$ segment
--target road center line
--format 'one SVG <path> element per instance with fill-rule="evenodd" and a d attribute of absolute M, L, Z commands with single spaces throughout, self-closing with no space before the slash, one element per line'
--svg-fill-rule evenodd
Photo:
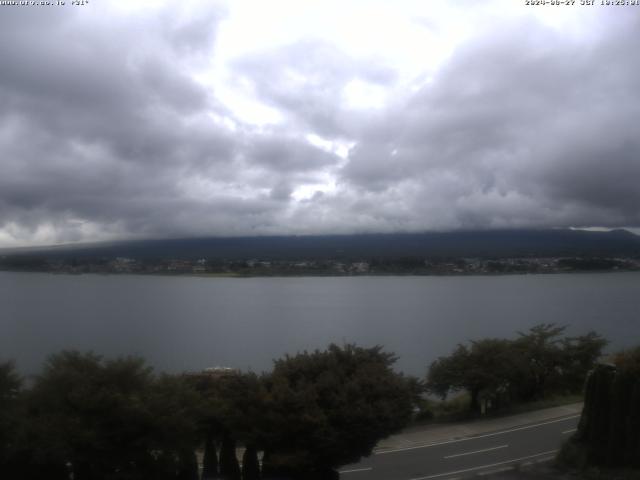
<path fill-rule="evenodd" d="M 368 471 L 372 471 L 372 467 L 366 467 L 368 468 L 364 468 L 345 470 L 339 471 L 340 474 L 353 473 Z"/>
<path fill-rule="evenodd" d="M 577 431 L 577 428 L 573 428 L 575 429 L 571 429 L 561 432 L 563 435 L 575 432 Z"/>
<path fill-rule="evenodd" d="M 506 448 L 509 446 L 505 444 L 506 445 L 502 445 L 498 446 L 475 451 L 462 453 L 446 456 L 443 458 L 448 459 L 474 454 L 481 453 L 482 453 L 499 449 Z"/>
<path fill-rule="evenodd" d="M 549 451 L 527 456 L 496 463 L 454 471 L 438 474 L 420 477 L 416 477 L 409 480 L 424 480 L 442 477 L 484 469 L 506 464 L 530 459 L 541 456 L 554 454 L 558 450 Z"/>
<path fill-rule="evenodd" d="M 485 434 L 458 439 L 451 440 L 408 447 L 399 448 L 385 451 L 374 452 L 374 455 L 380 455 L 425 448 L 443 445 L 466 441 L 468 441 L 500 435 L 523 430 L 534 428 L 551 424 L 565 421 L 580 417 L 580 414 L 571 416 L 531 425 L 522 426 L 502 431 Z"/>

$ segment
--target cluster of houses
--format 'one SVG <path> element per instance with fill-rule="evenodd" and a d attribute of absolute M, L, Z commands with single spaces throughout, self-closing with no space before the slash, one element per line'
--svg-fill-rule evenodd
<path fill-rule="evenodd" d="M 258 276 L 281 275 L 362 275 L 389 274 L 444 275 L 522 273 L 555 273 L 577 271 L 591 271 L 640 270 L 640 258 L 630 258 L 533 257 L 488 259 L 484 258 L 431 259 L 419 258 L 390 258 L 363 260 L 326 259 L 322 260 L 310 259 L 282 260 L 264 259 L 233 260 L 215 259 L 173 259 L 153 261 L 130 258 L 119 257 L 111 259 L 92 259 L 68 261 L 48 261 L 35 270 L 59 273 L 181 274 L 202 275 L 237 275 Z"/>

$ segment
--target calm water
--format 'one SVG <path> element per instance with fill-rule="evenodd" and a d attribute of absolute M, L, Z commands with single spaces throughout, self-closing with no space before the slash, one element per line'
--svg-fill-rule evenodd
<path fill-rule="evenodd" d="M 0 359 L 13 358 L 24 373 L 37 372 L 46 355 L 67 348 L 90 350 L 107 355 L 141 354 L 158 369 L 173 371 L 192 370 L 219 365 L 262 371 L 270 368 L 272 358 L 304 349 L 323 348 L 330 342 L 353 342 L 365 346 L 380 344 L 399 355 L 398 369 L 421 376 L 432 359 L 450 352 L 458 342 L 489 336 L 507 337 L 543 321 L 569 325 L 570 334 L 581 334 L 593 328 L 608 338 L 615 349 L 640 343 L 640 273 L 453 277 L 252 278 L 248 279 L 216 278 L 24 274 L 0 272 Z"/>

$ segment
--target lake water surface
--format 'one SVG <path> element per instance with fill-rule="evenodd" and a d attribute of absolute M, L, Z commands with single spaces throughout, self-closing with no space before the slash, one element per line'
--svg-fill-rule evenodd
<path fill-rule="evenodd" d="M 176 371 L 195 370 L 218 365 L 261 371 L 270 369 L 272 359 L 304 349 L 324 348 L 331 342 L 354 342 L 365 347 L 380 344 L 399 355 L 397 369 L 422 376 L 431 360 L 449 353 L 458 342 L 490 336 L 509 337 L 542 321 L 568 325 L 568 334 L 581 334 L 594 329 L 610 340 L 612 350 L 640 343 L 640 273 L 422 277 L 216 278 L 141 276 L 60 275 L 0 272 L 0 360 L 14 358 L 23 373 L 36 373 L 48 354 L 64 349 L 92 350 L 105 356 L 140 354 L 159 370 Z"/>

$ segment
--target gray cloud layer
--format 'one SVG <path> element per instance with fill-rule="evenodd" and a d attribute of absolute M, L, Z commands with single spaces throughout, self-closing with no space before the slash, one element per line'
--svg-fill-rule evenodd
<path fill-rule="evenodd" d="M 468 227 L 535 225 L 546 226 L 590 225 L 637 226 L 640 222 L 640 139 L 633 125 L 640 112 L 640 103 L 635 81 L 640 71 L 640 58 L 633 53 L 631 38 L 637 38 L 640 24 L 635 16 L 604 37 L 576 43 L 539 26 L 525 24 L 479 41 L 459 50 L 436 78 L 386 117 L 354 151 L 342 174 L 345 181 L 370 191 L 404 188 L 416 194 L 407 197 L 414 201 L 411 211 L 434 215 L 431 205 L 450 212 L 452 224 Z"/>
<path fill-rule="evenodd" d="M 391 89 L 398 83 L 395 71 L 377 61 L 353 58 L 325 42 L 310 40 L 238 59 L 232 65 L 234 79 L 249 86 L 261 102 L 280 110 L 284 120 L 279 126 L 251 127 L 228 110 L 214 91 L 197 82 L 187 73 L 206 65 L 214 54 L 216 31 L 225 14 L 218 9 L 155 13 L 142 17 L 84 18 L 82 12 L 5 8 L 0 18 L 0 243 L 60 242 L 125 237 L 378 231 L 525 226 L 640 226 L 640 138 L 638 134 L 640 57 L 635 52 L 640 33 L 639 16 L 604 14 L 602 28 L 587 37 L 573 38 L 529 21 L 474 38 L 456 50 L 443 69 L 416 90 L 401 93 L 382 110 L 351 109 L 343 101 L 343 89 L 354 79 Z M 309 143 L 305 137 L 310 133 L 353 145 L 345 159 Z M 325 183 L 334 178 L 336 187 L 301 197 L 294 195 L 299 186 Z"/>

